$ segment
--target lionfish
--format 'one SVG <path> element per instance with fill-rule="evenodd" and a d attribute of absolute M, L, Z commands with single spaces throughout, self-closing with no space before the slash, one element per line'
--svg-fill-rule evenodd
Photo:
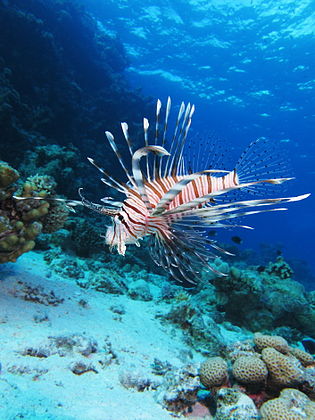
<path fill-rule="evenodd" d="M 265 207 L 302 200 L 310 194 L 280 198 L 267 198 L 237 201 L 233 200 L 217 201 L 217 197 L 225 195 L 232 191 L 243 190 L 249 191 L 264 184 L 280 184 L 293 178 L 272 178 L 266 177 L 274 165 L 273 157 L 260 147 L 256 153 L 252 153 L 259 143 L 263 143 L 265 139 L 259 139 L 250 144 L 241 157 L 234 169 L 229 171 L 218 168 L 207 168 L 196 172 L 186 164 L 185 150 L 188 134 L 195 109 L 194 105 L 181 103 L 173 132 L 169 135 L 168 131 L 171 99 L 167 98 L 164 120 L 160 123 L 162 106 L 161 101 L 157 101 L 153 139 L 149 141 L 149 119 L 143 118 L 144 146 L 134 151 L 126 122 L 121 122 L 121 129 L 131 157 L 131 172 L 126 166 L 111 132 L 106 131 L 105 135 L 127 178 L 127 182 L 116 179 L 91 158 L 87 158 L 103 175 L 101 181 L 108 186 L 125 195 L 125 199 L 119 203 L 109 196 L 101 200 L 103 204 L 92 203 L 83 196 L 81 188 L 79 192 L 83 205 L 103 215 L 112 217 L 112 225 L 108 227 L 104 237 L 112 252 L 115 247 L 120 255 L 125 255 L 126 244 L 134 244 L 140 247 L 139 240 L 149 236 L 149 250 L 153 261 L 171 274 L 176 280 L 194 283 L 197 275 L 196 263 L 220 274 L 210 262 L 220 253 L 231 254 L 217 245 L 216 241 L 209 239 L 205 234 L 206 228 L 221 228 L 235 226 L 252 229 L 244 225 L 231 225 L 228 221 L 240 217 L 264 212 L 288 210 L 282 207 L 269 209 Z M 141 159 L 145 160 L 141 166 Z"/>
<path fill-rule="evenodd" d="M 229 171 L 218 168 L 207 168 L 195 171 L 186 155 L 188 134 L 195 109 L 194 105 L 181 103 L 174 128 L 169 134 L 169 119 L 171 108 L 171 99 L 167 98 L 163 121 L 161 117 L 162 103 L 157 100 L 155 125 L 153 127 L 153 139 L 149 141 L 149 119 L 143 118 L 144 146 L 134 151 L 126 121 L 120 124 L 131 158 L 131 171 L 125 164 L 112 133 L 106 130 L 105 135 L 127 178 L 126 182 L 116 179 L 91 158 L 87 158 L 102 174 L 101 182 L 126 196 L 120 203 L 111 197 L 102 198 L 102 204 L 92 203 L 83 196 L 81 187 L 79 191 L 81 201 L 64 200 L 70 206 L 82 205 L 112 219 L 112 225 L 108 227 L 104 237 L 112 252 L 115 247 L 120 255 L 125 255 L 126 245 L 133 244 L 140 246 L 139 240 L 149 236 L 149 251 L 154 262 L 165 269 L 177 280 L 195 284 L 199 266 L 207 267 L 219 275 L 225 275 L 218 272 L 211 263 L 220 253 L 233 255 L 223 249 L 206 235 L 208 228 L 242 227 L 248 229 L 253 229 L 249 226 L 232 224 L 231 219 L 264 212 L 288 210 L 282 207 L 270 208 L 266 207 L 305 199 L 309 194 L 292 197 L 237 200 L 228 196 L 230 192 L 241 190 L 249 192 L 260 191 L 261 186 L 280 184 L 293 178 L 270 178 L 270 173 L 276 166 L 275 160 L 264 146 L 266 139 L 259 139 L 250 144 L 241 156 L 234 169 Z M 200 150 L 199 155 L 210 152 Z"/>

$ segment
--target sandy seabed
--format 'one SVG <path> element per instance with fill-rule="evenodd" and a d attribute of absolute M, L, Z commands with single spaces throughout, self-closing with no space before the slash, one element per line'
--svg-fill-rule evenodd
<path fill-rule="evenodd" d="M 199 362 L 201 357 L 185 344 L 181 330 L 162 324 L 155 316 L 167 310 L 165 303 L 153 301 L 145 302 L 133 300 L 126 296 L 116 296 L 83 289 L 70 280 L 66 280 L 51 272 L 43 260 L 41 253 L 30 252 L 21 257 L 16 263 L 0 265 L 0 361 L 1 365 L 0 382 L 0 420 L 26 419 L 65 420 L 167 420 L 175 418 L 154 399 L 155 390 L 149 388 L 142 392 L 123 386 L 120 378 L 128 371 L 138 371 L 152 376 L 151 366 L 155 358 L 179 367 L 188 363 Z"/>

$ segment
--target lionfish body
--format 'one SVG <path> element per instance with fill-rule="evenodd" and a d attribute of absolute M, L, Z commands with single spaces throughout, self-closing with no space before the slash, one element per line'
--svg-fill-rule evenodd
<path fill-rule="evenodd" d="M 219 168 L 194 171 L 185 155 L 185 146 L 195 106 L 181 104 L 174 129 L 169 138 L 168 123 L 172 100 L 168 98 L 163 121 L 161 125 L 161 102 L 157 100 L 156 117 L 153 137 L 149 144 L 149 122 L 144 117 L 144 146 L 134 152 L 126 123 L 120 123 L 131 157 L 131 172 L 126 166 L 119 152 L 113 135 L 109 132 L 104 132 L 129 181 L 125 182 L 116 179 L 108 173 L 92 159 L 87 159 L 103 173 L 102 181 L 107 185 L 125 195 L 124 201 L 118 202 L 109 197 L 102 199 L 103 205 L 88 202 L 79 190 L 83 205 L 112 218 L 113 223 L 107 230 L 105 238 L 110 249 L 117 248 L 119 254 L 124 255 L 127 243 L 139 245 L 139 241 L 146 236 L 150 237 L 149 249 L 154 262 L 166 269 L 175 279 L 195 283 L 196 265 L 208 266 L 211 270 L 216 271 L 210 263 L 216 256 L 215 251 L 230 254 L 218 246 L 215 241 L 208 239 L 204 234 L 205 229 L 212 228 L 239 226 L 229 224 L 229 220 L 242 216 L 269 211 L 286 210 L 285 208 L 267 208 L 269 206 L 296 201 L 306 198 L 308 194 L 294 197 L 276 198 L 236 201 L 220 200 L 221 196 L 225 197 L 229 192 L 244 189 L 249 192 L 264 185 L 282 183 L 292 178 L 271 178 L 267 175 L 275 164 L 264 150 L 252 153 L 260 141 L 255 142 L 244 152 L 234 170 L 228 171 Z M 249 225 L 240 227 L 251 229 Z"/>

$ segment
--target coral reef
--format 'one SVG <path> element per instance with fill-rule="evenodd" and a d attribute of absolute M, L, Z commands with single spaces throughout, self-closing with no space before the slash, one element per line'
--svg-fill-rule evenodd
<path fill-rule="evenodd" d="M 253 356 L 247 355 L 243 355 L 236 359 L 236 360 L 233 364 L 233 368 L 232 373 L 235 380 L 241 384 L 249 385 L 256 384 L 254 385 L 264 384 L 267 378 L 268 370 L 266 364 L 260 358 L 255 355 Z"/>
<path fill-rule="evenodd" d="M 55 182 L 52 177 L 35 175 L 27 178 L 25 182 L 18 185 L 15 183 L 19 177 L 19 173 L 5 162 L 0 162 L 0 263 L 10 262 L 14 262 L 20 255 L 33 249 L 35 245 L 35 239 L 40 233 L 46 229 L 51 232 L 57 230 L 62 226 L 66 219 L 68 212 L 63 206 L 53 206 L 53 210 L 50 214 L 50 203 L 44 200 L 32 200 L 31 197 L 36 196 L 43 198 L 50 198 L 54 196 Z M 18 200 L 14 198 L 14 193 L 16 197 L 31 198 L 27 200 Z"/>
<path fill-rule="evenodd" d="M 315 418 L 315 402 L 312 402 L 305 394 L 301 392 L 296 389 L 287 388 L 282 390 L 279 397 L 268 401 L 263 404 L 261 408 L 261 415 L 262 420 L 311 420 Z"/>
<path fill-rule="evenodd" d="M 248 396 L 241 392 L 236 389 L 228 388 L 223 388 L 218 392 L 217 397 L 217 403 L 216 420 L 258 420 L 259 416 L 258 411 L 254 403 Z"/>
<path fill-rule="evenodd" d="M 163 382 L 156 393 L 156 400 L 166 408 L 175 413 L 183 413 L 187 412 L 187 409 L 193 406 L 197 400 L 197 393 L 200 386 L 200 382 L 198 376 L 198 371 L 195 365 L 188 365 L 180 369 L 173 369 L 164 375 Z"/>
<path fill-rule="evenodd" d="M 261 334 L 262 333 L 255 333 L 254 336 L 254 341 L 255 345 L 259 351 L 261 351 L 266 348 L 270 347 L 282 353 L 286 353 L 289 351 L 289 347 L 288 343 L 283 337 L 274 335 L 273 336 Z"/>
<path fill-rule="evenodd" d="M 200 370 L 199 374 L 201 383 L 207 388 L 210 389 L 214 387 L 222 386 L 222 385 L 227 383 L 228 379 L 228 367 L 226 362 L 223 358 L 219 357 L 211 357 L 201 364 Z"/>
<path fill-rule="evenodd" d="M 201 383 L 209 390 L 217 406 L 216 419 L 256 419 L 260 418 L 258 410 L 261 406 L 261 418 L 266 420 L 291 419 L 313 418 L 315 403 L 311 402 L 315 395 L 315 377 L 314 373 L 315 361 L 311 355 L 296 347 L 291 347 L 281 336 L 270 336 L 256 333 L 252 343 L 248 341 L 234 343 L 226 348 L 226 359 L 219 357 L 212 357 L 203 362 L 200 367 L 199 374 Z M 233 385 L 233 388 L 226 388 L 227 384 Z M 293 354 L 299 355 L 300 360 Z"/>
<path fill-rule="evenodd" d="M 210 277 L 212 283 L 215 287 L 217 300 L 225 314 L 226 319 L 235 324 L 256 331 L 268 330 L 273 331 L 278 327 L 289 327 L 293 329 L 302 331 L 311 336 L 315 336 L 315 309 L 311 306 L 312 296 L 310 292 L 306 292 L 301 284 L 291 278 L 292 271 L 286 262 L 280 256 L 275 263 L 270 263 L 267 270 L 261 272 L 255 267 L 237 264 L 228 267 L 228 275 L 223 282 L 221 277 L 203 275 L 204 281 L 202 286 L 207 287 L 207 281 Z"/>

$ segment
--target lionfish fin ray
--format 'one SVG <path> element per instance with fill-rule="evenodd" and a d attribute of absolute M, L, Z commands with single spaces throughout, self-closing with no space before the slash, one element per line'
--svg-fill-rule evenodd
<path fill-rule="evenodd" d="M 250 144 L 242 153 L 235 167 L 236 173 L 240 184 L 245 183 L 264 180 L 262 179 L 273 179 L 277 180 L 284 179 L 288 180 L 294 178 L 286 178 L 282 176 L 288 172 L 287 163 L 288 159 L 284 157 L 284 152 L 280 149 L 280 144 L 275 141 L 271 141 L 265 138 L 258 138 Z M 263 194 L 268 193 L 269 196 L 271 194 L 270 187 L 267 183 L 259 183 L 253 188 L 245 188 L 245 191 L 251 194 Z M 276 181 L 274 184 L 278 184 Z"/>
<path fill-rule="evenodd" d="M 131 156 L 132 156 L 134 152 L 133 153 L 132 146 L 132 142 L 130 138 L 128 128 L 128 124 L 126 122 L 122 122 L 121 125 L 122 130 L 124 135 L 124 137 L 127 143 L 128 148 Z"/>
<path fill-rule="evenodd" d="M 133 178 L 130 174 L 127 168 L 124 163 L 121 155 L 118 150 L 114 137 L 112 133 L 108 131 L 105 131 L 105 134 L 110 145 L 116 156 L 118 160 L 128 179 L 133 186 L 136 186 L 135 182 Z"/>
<path fill-rule="evenodd" d="M 117 180 L 106 172 L 102 167 L 95 162 L 93 158 L 87 157 L 88 161 L 102 173 L 106 178 L 101 178 L 101 181 L 112 188 L 113 188 L 122 193 L 126 193 L 128 190 L 128 188 L 126 184 L 118 180 Z"/>

